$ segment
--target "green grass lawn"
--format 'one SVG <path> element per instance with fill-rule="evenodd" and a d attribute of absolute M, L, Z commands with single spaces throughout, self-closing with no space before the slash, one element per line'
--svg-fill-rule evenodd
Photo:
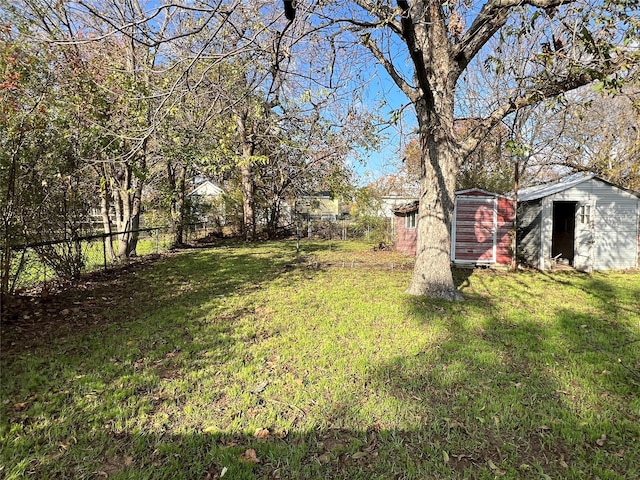
<path fill-rule="evenodd" d="M 100 281 L 94 280 L 55 299 L 28 302 L 28 311 L 2 326 L 0 478 L 238 479 L 359 478 L 412 478 L 637 479 L 640 472 L 640 272 L 599 274 L 472 271 L 456 271 L 456 280 L 467 301 L 453 304 L 404 295 L 411 273 L 406 259 L 393 252 L 372 252 L 370 246 L 349 242 L 303 243 L 303 252 L 296 254 L 295 244 L 282 242 L 185 251 Z"/>

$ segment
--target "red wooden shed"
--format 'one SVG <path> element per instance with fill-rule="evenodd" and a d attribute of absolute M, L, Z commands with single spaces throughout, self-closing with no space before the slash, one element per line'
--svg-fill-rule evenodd
<path fill-rule="evenodd" d="M 456 192 L 451 244 L 451 258 L 453 263 L 472 265 L 508 265 L 511 261 L 511 230 L 513 226 L 514 210 L 513 201 L 508 197 L 479 189 L 469 189 Z M 395 210 L 396 250 L 414 256 L 416 252 L 416 229 L 418 204 L 415 202 Z"/>

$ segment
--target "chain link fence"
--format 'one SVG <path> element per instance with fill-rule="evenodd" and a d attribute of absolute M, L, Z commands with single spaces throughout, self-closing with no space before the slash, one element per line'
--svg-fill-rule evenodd
<path fill-rule="evenodd" d="M 98 234 L 63 240 L 55 240 L 10 247 L 11 253 L 5 248 L 2 253 L 3 269 L 3 291 L 10 293 L 20 289 L 27 289 L 56 280 L 77 278 L 80 274 L 108 269 L 125 261 L 110 253 L 118 251 L 120 235 L 127 233 L 138 233 L 136 257 L 165 252 L 171 248 L 173 239 L 169 227 L 142 228 L 134 232 L 116 232 L 109 234 Z M 301 238 L 333 240 L 364 239 L 377 244 L 392 245 L 394 235 L 392 219 L 377 218 L 357 221 L 349 218 L 337 219 L 302 219 L 287 228 L 289 234 Z M 215 237 L 222 235 L 216 225 L 205 222 L 184 225 L 184 243 L 194 243 L 211 235 Z M 10 265 L 5 265 L 5 258 L 10 258 Z"/>
<path fill-rule="evenodd" d="M 304 219 L 295 225 L 297 237 L 301 238 L 331 240 L 338 240 L 361 239 L 375 243 L 383 243 L 390 246 L 393 243 L 395 234 L 393 220 L 388 218 L 373 217 L 362 220 L 354 220 L 350 218 L 317 220 L 313 219 Z"/>
<path fill-rule="evenodd" d="M 3 265 L 8 292 L 32 287 L 55 280 L 73 278 L 80 274 L 109 268 L 124 261 L 109 253 L 118 251 L 120 235 L 137 232 L 138 238 L 135 255 L 139 257 L 168 251 L 171 247 L 172 237 L 167 227 L 144 228 L 136 231 L 118 232 L 85 236 L 72 239 L 47 241 L 11 247 L 11 255 L 3 255 L 3 263 L 7 257 L 11 259 L 10 265 Z M 191 235 L 195 235 L 196 230 L 190 229 Z M 113 249 L 109 248 L 110 243 Z"/>

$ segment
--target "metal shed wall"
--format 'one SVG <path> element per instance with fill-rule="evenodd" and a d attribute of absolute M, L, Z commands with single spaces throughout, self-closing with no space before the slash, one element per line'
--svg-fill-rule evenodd
<path fill-rule="evenodd" d="M 588 269 L 599 270 L 636 268 L 638 264 L 638 238 L 640 199 L 632 194 L 603 181 L 593 178 L 566 190 L 549 196 L 542 199 L 541 224 L 541 248 L 539 252 L 539 268 L 546 269 L 551 267 L 552 232 L 553 224 L 553 202 L 566 201 L 576 201 L 578 209 L 583 205 L 592 205 L 591 224 L 590 226 L 593 236 Z"/>
<path fill-rule="evenodd" d="M 514 206 L 512 200 L 494 193 L 478 189 L 472 189 L 457 192 L 455 203 L 451 250 L 453 262 L 464 264 L 497 264 L 508 265 L 511 260 L 511 239 L 510 232 L 513 225 Z"/>

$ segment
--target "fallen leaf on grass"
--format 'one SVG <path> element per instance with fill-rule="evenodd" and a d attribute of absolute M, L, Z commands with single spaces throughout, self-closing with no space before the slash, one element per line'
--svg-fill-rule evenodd
<path fill-rule="evenodd" d="M 219 475 L 213 473 L 213 469 L 209 470 L 204 478 L 204 480 L 215 480 L 220 479 L 224 477 L 228 470 L 228 468 L 227 467 L 223 467 Z"/>
<path fill-rule="evenodd" d="M 473 457 L 471 455 L 465 454 L 453 454 L 451 455 L 459 461 L 460 461 L 466 458 L 472 460 Z"/>
<path fill-rule="evenodd" d="M 602 445 L 603 447 L 607 438 L 606 434 L 602 434 L 600 438 L 597 441 L 596 439 L 596 444 L 602 447 Z"/>
<path fill-rule="evenodd" d="M 269 430 L 265 428 L 259 428 L 255 431 L 254 436 L 255 438 L 264 439 L 268 438 L 270 434 Z"/>
<path fill-rule="evenodd" d="M 258 458 L 254 449 L 247 449 L 244 453 L 239 456 L 240 460 L 246 463 L 260 463 L 261 460 Z"/>
<path fill-rule="evenodd" d="M 447 463 L 451 460 L 450 459 L 449 455 L 447 451 L 443 450 L 442 452 L 443 454 L 443 459 L 445 463 Z"/>
<path fill-rule="evenodd" d="M 506 474 L 506 471 L 502 470 L 495 465 L 491 459 L 487 460 L 487 462 L 490 469 L 494 471 L 497 474 L 502 476 Z"/>
<path fill-rule="evenodd" d="M 251 393 L 256 394 L 260 393 L 265 390 L 269 383 L 267 380 L 256 385 L 248 391 Z"/>

